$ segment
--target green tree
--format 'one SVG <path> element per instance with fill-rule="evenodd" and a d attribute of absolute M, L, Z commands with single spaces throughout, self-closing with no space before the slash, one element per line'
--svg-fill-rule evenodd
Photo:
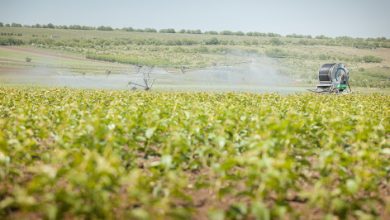
<path fill-rule="evenodd" d="M 221 30 L 220 35 L 231 35 L 235 34 L 231 31 L 227 30 L 223 31 L 222 32 Z"/>
<path fill-rule="evenodd" d="M 244 36 L 245 35 L 242 31 L 238 31 L 233 34 L 239 36 Z"/>
<path fill-rule="evenodd" d="M 150 28 L 146 28 L 145 27 L 144 32 L 156 33 L 158 31 L 156 29 Z"/>
<path fill-rule="evenodd" d="M 205 34 L 214 35 L 218 35 L 218 32 L 216 31 L 206 31 Z"/>
<path fill-rule="evenodd" d="M 201 30 L 197 29 L 198 30 L 195 30 L 191 33 L 194 34 L 202 34 Z"/>
<path fill-rule="evenodd" d="M 134 30 L 134 28 L 130 27 L 124 27 L 126 28 L 122 28 L 122 30 L 130 32 L 133 32 Z"/>
<path fill-rule="evenodd" d="M 113 31 L 113 28 L 109 26 L 100 26 L 96 29 L 98 30 L 103 31 Z"/>
<path fill-rule="evenodd" d="M 267 33 L 267 36 L 270 37 L 281 37 L 281 35 L 280 34 L 272 33 Z"/>
<path fill-rule="evenodd" d="M 22 27 L 22 25 L 17 23 L 13 23 L 12 22 L 11 27 Z"/>

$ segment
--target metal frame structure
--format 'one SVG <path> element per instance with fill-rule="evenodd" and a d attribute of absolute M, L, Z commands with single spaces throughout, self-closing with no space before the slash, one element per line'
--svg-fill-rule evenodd
<path fill-rule="evenodd" d="M 144 66 L 138 66 L 136 74 L 139 74 L 143 69 L 144 71 L 142 72 L 143 78 L 143 86 L 142 84 L 131 81 L 128 82 L 128 86 L 132 86 L 131 87 L 132 90 L 136 90 L 139 88 L 141 88 L 147 91 L 151 89 L 152 88 L 155 81 L 155 79 L 152 79 L 150 75 L 153 70 L 154 67 L 147 67 L 149 68 L 145 70 L 143 67 Z"/>

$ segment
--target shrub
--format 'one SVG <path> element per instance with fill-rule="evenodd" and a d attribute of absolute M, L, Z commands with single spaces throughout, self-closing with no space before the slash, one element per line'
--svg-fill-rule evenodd
<path fill-rule="evenodd" d="M 26 43 L 24 41 L 20 39 L 10 38 L 0 38 L 0 45 L 6 46 L 17 45 L 22 45 Z"/>
<path fill-rule="evenodd" d="M 233 35 L 235 34 L 231 31 L 225 30 L 226 31 L 222 31 L 221 30 L 220 35 Z"/>
<path fill-rule="evenodd" d="M 144 32 L 156 33 L 158 31 L 156 29 L 150 28 L 146 28 L 145 27 Z"/>
<path fill-rule="evenodd" d="M 241 31 L 238 31 L 233 34 L 239 36 L 243 36 L 246 34 Z"/>
<path fill-rule="evenodd" d="M 11 27 L 22 27 L 22 25 L 17 23 L 13 23 L 12 22 Z"/>
<path fill-rule="evenodd" d="M 278 38 L 272 38 L 270 41 L 271 44 L 273 45 L 280 46 L 278 45 L 282 45 L 285 43 Z"/>
<path fill-rule="evenodd" d="M 266 35 L 269 37 L 281 37 L 281 35 L 280 34 L 272 33 L 267 33 Z"/>
<path fill-rule="evenodd" d="M 162 29 L 158 32 L 163 33 L 176 33 L 176 32 L 173 28 L 169 28 L 167 29 Z"/>
<path fill-rule="evenodd" d="M 218 32 L 216 31 L 206 31 L 205 34 L 214 35 L 218 35 Z"/>
<path fill-rule="evenodd" d="M 199 30 L 187 30 L 186 33 L 193 34 L 202 34 L 201 30 L 197 29 Z"/>
<path fill-rule="evenodd" d="M 250 36 L 265 36 L 268 34 L 257 32 L 249 32 L 245 35 Z"/>
<path fill-rule="evenodd" d="M 98 30 L 103 31 L 113 31 L 113 28 L 109 26 L 100 26 L 96 29 Z"/>
<path fill-rule="evenodd" d="M 208 45 L 218 45 L 219 44 L 219 40 L 215 37 L 213 37 L 213 38 L 205 40 L 205 44 Z"/>
<path fill-rule="evenodd" d="M 130 32 L 133 32 L 135 30 L 131 27 L 124 27 L 126 28 L 122 28 L 122 30 Z"/>

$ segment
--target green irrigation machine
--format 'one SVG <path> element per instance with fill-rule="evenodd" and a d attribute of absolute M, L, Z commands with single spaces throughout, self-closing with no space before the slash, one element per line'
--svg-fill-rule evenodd
<path fill-rule="evenodd" d="M 333 63 L 327 64 L 322 65 L 318 73 L 319 84 L 317 84 L 317 88 L 308 90 L 317 93 L 329 93 L 346 94 L 352 92 L 349 83 L 349 71 L 344 64 L 340 63 Z"/>

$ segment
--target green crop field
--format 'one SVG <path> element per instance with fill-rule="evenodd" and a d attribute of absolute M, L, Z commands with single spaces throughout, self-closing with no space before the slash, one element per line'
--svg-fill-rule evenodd
<path fill-rule="evenodd" d="M 304 94 L 293 95 L 230 93 L 135 92 L 125 91 L 64 89 L 1 86 L 0 91 L 0 219 L 7 219 L 238 219 L 390 219 L 390 96 L 381 94 L 321 95 Z"/>

